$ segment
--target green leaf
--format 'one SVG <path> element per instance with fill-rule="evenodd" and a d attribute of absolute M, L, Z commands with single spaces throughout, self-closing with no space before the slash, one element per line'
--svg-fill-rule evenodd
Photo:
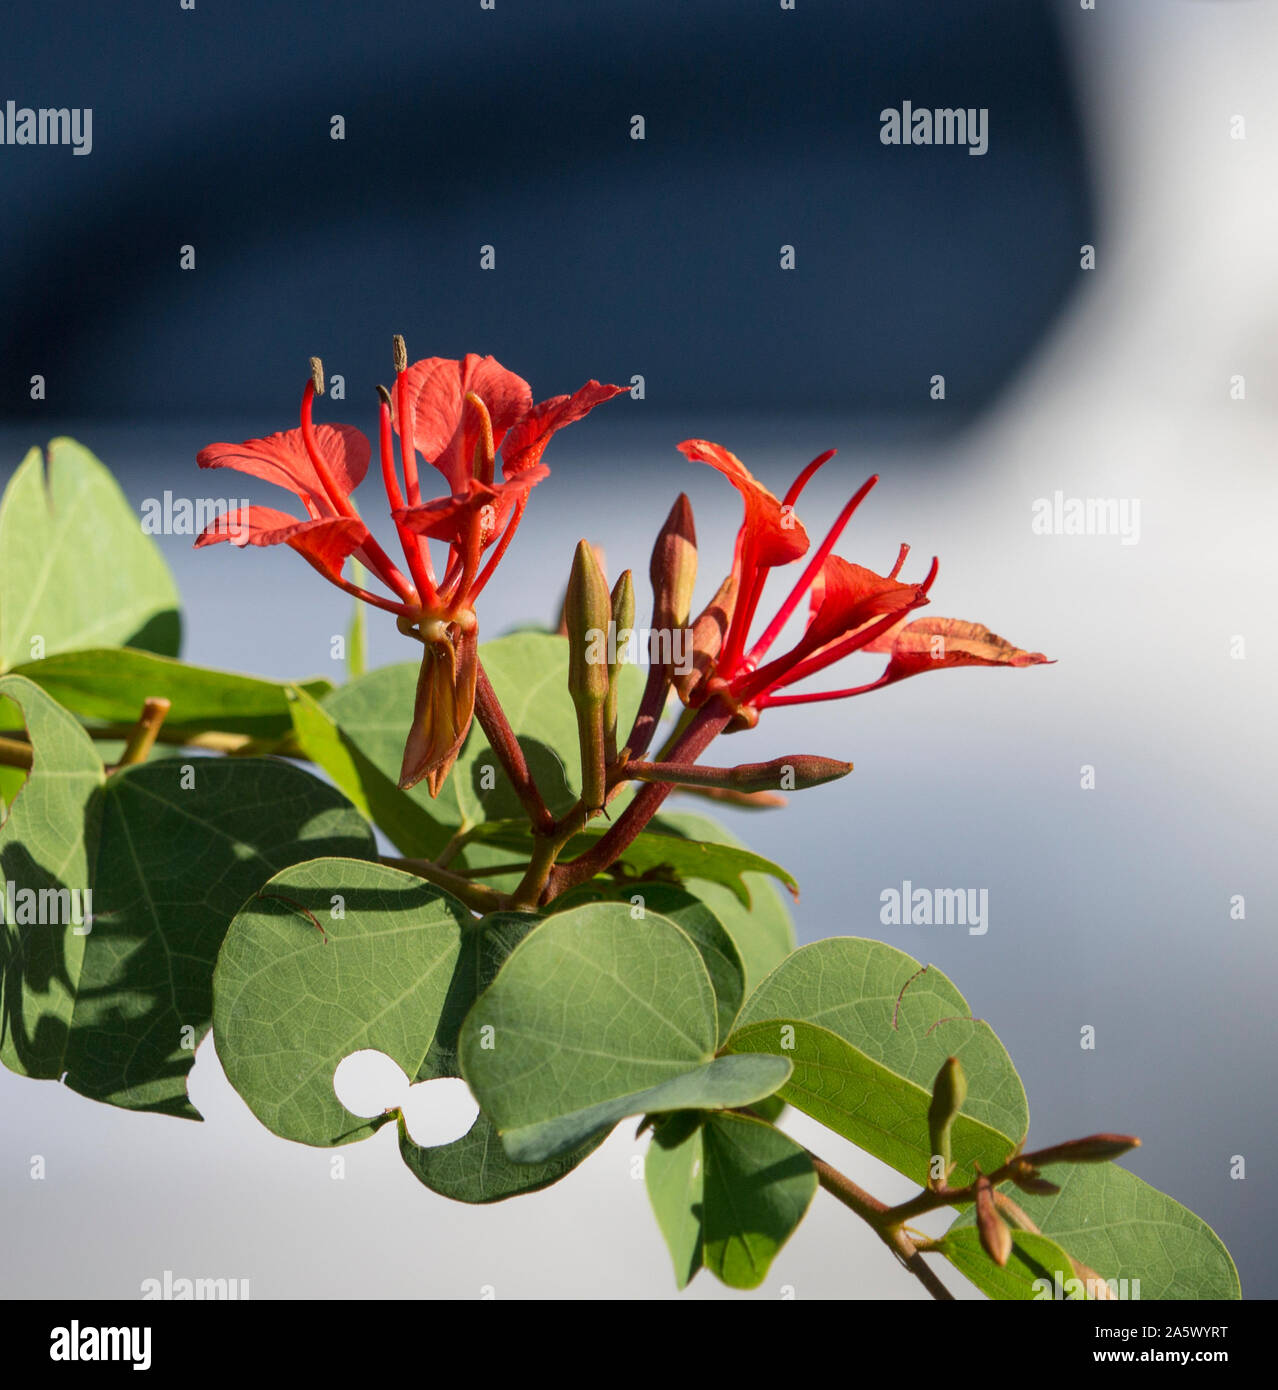
<path fill-rule="evenodd" d="M 446 893 L 411 875 L 383 866 L 328 858 L 299 866 L 273 879 L 243 908 L 228 933 L 215 976 L 215 1038 L 227 1076 L 257 1117 L 276 1134 L 310 1145 L 331 1146 L 367 1138 L 391 1118 L 397 1118 L 399 1151 L 409 1170 L 425 1185 L 455 1200 L 483 1204 L 544 1187 L 561 1178 L 599 1144 L 597 1139 L 550 1163 L 518 1167 L 507 1158 L 487 1117 L 481 1113 L 467 1135 L 445 1145 L 422 1147 L 413 1142 L 402 1116 L 356 1117 L 343 1107 L 333 1091 L 333 1075 L 343 1058 L 369 1047 L 387 1054 L 417 1083 L 458 1075 L 457 1032 L 469 1007 L 516 945 L 539 921 L 529 914 L 497 914 L 478 920 Z"/>
<path fill-rule="evenodd" d="M 367 1138 L 389 1118 L 363 1119 L 347 1111 L 334 1094 L 333 1077 L 339 1063 L 356 1051 L 374 1048 L 396 1061 L 410 1078 L 440 1073 L 426 1065 L 432 1048 L 455 1052 L 457 968 L 465 937 L 474 919 L 462 904 L 419 878 L 380 864 L 326 857 L 292 867 L 270 879 L 234 918 L 219 955 L 214 976 L 214 1031 L 219 1057 L 230 1081 L 263 1125 L 282 1137 L 321 1147 Z"/>
<path fill-rule="evenodd" d="M 291 688 L 286 684 L 234 673 L 189 665 L 173 659 L 131 649 L 113 648 L 63 653 L 17 667 L 14 674 L 25 676 L 82 719 L 131 724 L 138 718 L 144 699 L 160 695 L 172 701 L 165 723 L 165 731 L 193 733 L 213 729 L 264 739 L 278 738 L 291 730 Z M 297 686 L 315 699 L 333 690 L 329 681 L 317 680 Z"/>
<path fill-rule="evenodd" d="M 431 816 L 418 796 L 400 791 L 394 779 L 367 758 L 357 743 L 341 729 L 326 707 L 299 686 L 290 690 L 290 709 L 296 742 L 309 757 L 328 774 L 354 805 L 384 832 L 401 853 L 411 857 L 435 858 L 453 833 Z"/>
<path fill-rule="evenodd" d="M 513 1162 L 507 1155 L 490 1120 L 481 1112 L 469 1131 L 459 1139 L 445 1145 L 422 1147 L 410 1138 L 402 1116 L 398 1117 L 400 1154 L 410 1171 L 427 1187 L 454 1200 L 475 1204 L 487 1204 L 545 1189 L 568 1174 L 603 1142 L 607 1131 L 595 1135 L 566 1154 L 541 1163 L 527 1164 Z"/>
<path fill-rule="evenodd" d="M 830 1030 L 799 1020 L 772 1020 L 739 1027 L 726 1045 L 729 1052 L 770 1053 L 790 1059 L 794 1070 L 780 1097 L 920 1183 L 926 1182 L 931 1154 L 927 1118 L 930 1092 L 869 1057 Z M 975 1180 L 977 1167 L 988 1172 L 1004 1163 L 1015 1145 L 1009 1137 L 961 1113 L 952 1128 L 953 1183 L 960 1186 Z"/>
<path fill-rule="evenodd" d="M 11 478 L 0 504 L 0 670 L 62 651 L 99 646 L 127 645 L 176 656 L 180 642 L 178 595 L 162 555 L 107 469 L 77 442 L 60 437 L 50 443 L 47 472 L 39 449 L 31 450 Z"/>
<path fill-rule="evenodd" d="M 702 901 L 681 887 L 664 883 L 618 883 L 612 880 L 596 879 L 557 899 L 550 905 L 549 912 L 558 913 L 587 902 L 612 900 L 629 903 L 633 914 L 651 911 L 675 923 L 688 935 L 698 949 L 711 981 L 717 1003 L 718 1037 L 727 1038 L 744 997 L 744 971 L 736 945 L 720 920 Z"/>
<path fill-rule="evenodd" d="M 969 1007 L 954 985 L 940 972 L 879 941 L 833 937 L 799 949 L 771 973 L 745 1003 L 727 1050 L 774 1051 L 792 1059 L 795 1071 L 780 1096 L 920 1183 L 926 1182 L 931 1151 L 926 1114 L 935 1075 L 948 1056 L 958 1056 L 968 1080 L 967 1100 L 954 1130 L 953 1148 L 960 1175 L 970 1174 L 973 1161 L 989 1169 L 1003 1162 L 1028 1129 L 1028 1111 L 1023 1088 L 1006 1051 L 986 1023 L 971 1020 Z M 782 1032 L 787 1024 L 794 1025 L 793 1038 Z"/>
<path fill-rule="evenodd" d="M 5 1020 L 0 1059 L 21 1075 L 57 1079 L 84 1095 L 123 1107 L 200 1118 L 185 1093 L 196 1044 L 211 1023 L 213 962 L 226 927 L 242 901 L 279 868 L 318 853 L 376 853 L 368 827 L 334 790 L 288 763 L 255 759 L 167 759 L 122 769 L 108 778 L 92 743 L 72 716 L 21 676 L 0 679 L 0 690 L 21 708 L 34 748 L 34 767 L 0 832 L 0 868 L 15 892 L 46 893 L 45 923 L 7 920 L 0 936 L 0 1014 Z M 90 891 L 92 918 L 87 935 L 69 917 Z"/>
<path fill-rule="evenodd" d="M 1062 1190 L 1053 1196 L 1033 1196 L 1007 1184 L 1002 1187 L 1046 1236 L 1107 1281 L 1127 1281 L 1126 1289 L 1118 1282 L 1118 1296 L 1148 1300 L 1177 1299 L 1236 1299 L 1241 1297 L 1237 1272 L 1226 1247 L 1212 1229 L 1191 1211 L 1117 1164 L 1053 1165 L 1046 1173 Z M 946 1243 L 974 1224 L 974 1212 L 966 1211 L 957 1218 L 946 1237 Z M 1059 1270 L 1066 1290 L 1074 1272 L 1068 1263 L 1051 1267 L 1050 1278 Z"/>
<path fill-rule="evenodd" d="M 955 1268 L 992 1299 L 1002 1301 L 1051 1299 L 1055 1294 L 1053 1271 L 1062 1271 L 1062 1289 L 1066 1289 L 1072 1276 L 1072 1267 L 1068 1257 L 1058 1244 L 1047 1237 L 1013 1229 L 1013 1252 L 1006 1266 L 1000 1267 L 984 1252 L 975 1226 L 949 1232 L 935 1251 L 951 1261 Z"/>
<path fill-rule="evenodd" d="M 748 1056 L 716 1058 L 716 1001 L 708 974 L 695 945 L 679 927 L 651 912 L 637 922 L 622 904 L 597 903 L 552 916 L 522 942 L 468 1015 L 461 1033 L 461 1068 L 482 1109 L 494 1121 L 509 1156 L 517 1162 L 541 1161 L 567 1151 L 626 1116 L 682 1109 L 741 1108 L 776 1091 L 791 1071 L 786 1059 Z"/>
<path fill-rule="evenodd" d="M 366 621 L 365 604 L 357 598 L 353 605 L 353 612 L 347 635 L 347 679 L 355 679 L 366 672 Z M 367 572 L 360 562 L 352 557 L 352 582 L 360 587 L 366 587 Z"/>
<path fill-rule="evenodd" d="M 692 875 L 684 884 L 714 911 L 736 943 L 745 970 L 747 998 L 770 971 L 789 955 L 797 946 L 793 922 L 785 902 L 768 874 L 745 872 L 740 879 L 749 896 L 749 904 L 743 904 L 734 889 Z M 655 822 L 662 829 L 694 839 L 746 848 L 738 838 L 709 817 L 693 813 L 665 812 Z"/>
<path fill-rule="evenodd" d="M 662 828 L 643 830 L 616 861 L 638 879 L 660 873 L 680 882 L 689 879 L 705 880 L 726 886 L 744 907 L 750 907 L 750 893 L 742 875 L 747 872 L 772 874 L 797 894 L 797 884 L 787 870 L 751 851 L 719 843 L 694 840 Z M 531 832 L 526 820 L 493 820 L 475 828 L 472 834 L 476 841 L 514 851 L 526 851 L 531 845 Z M 608 833 L 609 825 L 591 824 L 572 838 L 560 857 L 566 861 L 587 851 Z"/>
<path fill-rule="evenodd" d="M 672 1258 L 681 1290 L 703 1265 L 730 1287 L 748 1289 L 761 1285 L 776 1254 L 802 1220 L 817 1188 L 817 1176 L 804 1149 L 770 1124 L 735 1114 L 694 1115 L 682 1112 L 658 1123 L 644 1165 L 649 1197 Z"/>
<path fill-rule="evenodd" d="M 554 815 L 567 811 L 577 800 L 579 757 L 575 713 L 567 691 L 567 639 L 528 631 L 483 644 L 479 655 L 546 801 Z M 397 782 L 414 702 L 419 665 L 409 663 L 380 668 L 338 689 L 324 701 L 324 710 L 336 726 L 346 750 L 343 761 L 376 768 L 393 786 Z M 457 828 L 492 819 L 523 818 L 522 806 L 476 722 L 440 795 L 432 801 L 424 783 L 401 796 L 412 801 L 438 828 L 430 843 L 398 844 L 403 853 L 433 855 Z M 622 720 L 632 716 L 644 683 L 636 667 L 623 667 Z M 332 748 L 331 739 L 309 751 L 323 765 Z M 401 828 L 409 818 L 401 814 L 393 818 Z"/>

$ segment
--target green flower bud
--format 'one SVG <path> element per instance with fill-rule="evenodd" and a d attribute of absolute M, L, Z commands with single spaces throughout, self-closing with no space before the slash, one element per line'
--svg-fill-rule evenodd
<path fill-rule="evenodd" d="M 635 599 L 632 572 L 628 569 L 622 573 L 611 593 L 611 617 L 613 632 L 609 654 L 608 679 L 609 683 L 604 712 L 606 760 L 611 764 L 616 758 L 618 704 L 620 689 L 619 674 L 625 652 L 632 635 L 635 617 Z"/>
<path fill-rule="evenodd" d="M 602 810 L 606 792 L 605 707 L 609 689 L 608 636 L 612 610 L 608 585 L 590 544 L 582 539 L 576 550 L 565 600 L 565 621 L 569 646 L 569 690 L 577 715 L 582 768 L 582 796 L 590 811 Z"/>
<path fill-rule="evenodd" d="M 928 1112 L 929 1135 L 932 1153 L 941 1157 L 946 1176 L 951 1166 L 951 1134 L 953 1124 L 961 1110 L 967 1091 L 966 1079 L 958 1059 L 951 1055 L 943 1064 L 934 1081 L 932 1099 Z"/>

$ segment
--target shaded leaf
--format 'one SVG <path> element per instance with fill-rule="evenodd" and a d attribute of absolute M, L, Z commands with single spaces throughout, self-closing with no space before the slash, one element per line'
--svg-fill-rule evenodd
<path fill-rule="evenodd" d="M 644 1165 L 649 1196 L 672 1257 L 679 1287 L 683 1288 L 701 1267 L 706 1267 L 729 1287 L 748 1289 L 761 1285 L 776 1254 L 802 1220 L 817 1188 L 817 1176 L 804 1149 L 773 1126 L 746 1116 L 727 1113 L 702 1116 L 677 1114 L 657 1125 Z"/>
<path fill-rule="evenodd" d="M 93 745 L 71 715 L 21 676 L 0 679 L 0 690 L 22 708 L 36 761 L 0 832 L 0 869 L 16 889 L 48 893 L 45 924 L 6 922 L 0 942 L 0 1057 L 14 1072 L 49 1079 L 63 1077 L 70 1089 L 114 1105 L 199 1118 L 185 1093 L 196 1043 L 211 1023 L 213 962 L 227 925 L 241 903 L 280 867 L 331 851 L 371 855 L 376 852 L 368 827 L 336 791 L 289 764 L 261 759 L 166 759 L 122 769 L 108 777 Z M 83 890 L 91 893 L 92 920 L 87 934 L 66 918 Z"/>
<path fill-rule="evenodd" d="M 551 917 L 521 943 L 468 1015 L 461 1034 L 461 1068 L 483 1111 L 493 1119 L 509 1156 L 520 1162 L 540 1161 L 565 1152 L 626 1116 L 672 1110 L 736 1108 L 775 1092 L 789 1073 L 789 1062 L 771 1057 L 716 1058 L 716 1003 L 711 983 L 696 947 L 680 928 L 651 912 L 636 922 L 624 905 L 598 902 Z"/>

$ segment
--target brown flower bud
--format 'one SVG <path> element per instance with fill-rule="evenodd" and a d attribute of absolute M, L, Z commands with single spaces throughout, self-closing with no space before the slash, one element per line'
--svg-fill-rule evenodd
<path fill-rule="evenodd" d="M 738 585 L 735 577 L 730 574 L 692 626 L 693 669 L 688 672 L 675 674 L 674 687 L 684 705 L 699 703 L 695 698 L 700 686 L 712 674 L 735 607 Z"/>
<path fill-rule="evenodd" d="M 1056 1163 L 1100 1163 L 1114 1160 L 1141 1144 L 1140 1138 L 1132 1136 L 1102 1133 L 1066 1142 L 1041 1150 L 1023 1155 L 1023 1160 L 1037 1168 Z"/>
<path fill-rule="evenodd" d="M 988 1177 L 981 1175 L 977 1181 L 975 1199 L 976 1221 L 981 1245 L 992 1260 L 1001 1267 L 1006 1265 L 1012 1252 L 1013 1242 L 1011 1230 L 998 1212 L 994 1202 L 993 1189 Z"/>
<path fill-rule="evenodd" d="M 814 755 L 791 755 L 762 763 L 746 764 L 726 768 L 667 762 L 632 763 L 627 766 L 626 775 L 643 781 L 672 783 L 691 787 L 731 789 L 746 792 L 807 789 L 845 776 L 852 770 L 852 764 Z"/>
<path fill-rule="evenodd" d="M 650 562 L 650 577 L 654 595 L 653 630 L 670 632 L 687 626 L 697 573 L 697 546 L 693 514 L 687 495 L 680 493 L 656 539 Z"/>

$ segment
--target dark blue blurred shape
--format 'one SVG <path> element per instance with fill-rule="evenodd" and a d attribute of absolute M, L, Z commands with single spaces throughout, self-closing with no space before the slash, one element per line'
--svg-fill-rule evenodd
<path fill-rule="evenodd" d="M 0 103 L 94 108 L 93 151 L 0 145 L 0 413 L 6 416 L 168 416 L 246 410 L 284 427 L 310 353 L 319 352 L 359 403 L 390 373 L 390 333 L 404 331 L 414 356 L 491 352 L 532 380 L 538 396 L 573 389 L 588 375 L 625 382 L 639 372 L 656 407 L 825 408 L 895 414 L 929 411 L 928 378 L 946 375 L 950 422 L 992 397 L 1071 290 L 1092 217 L 1075 114 L 1049 6 L 1036 0 L 799 0 L 791 12 L 774 0 L 636 0 L 629 4 L 526 0 L 338 4 L 331 0 L 197 0 L 193 12 L 167 3 L 62 1 L 9 11 L 0 23 Z M 988 107 L 990 149 L 884 147 L 878 112 L 908 99 L 917 107 Z M 47 402 L 29 401 L 29 378 L 47 377 Z M 180 247 L 194 245 L 196 269 L 179 269 Z M 645 117 L 646 140 L 630 139 L 632 115 Z M 793 273 L 779 267 L 784 244 L 796 248 Z M 495 248 L 495 270 L 480 270 L 482 245 Z M 331 116 L 344 117 L 346 139 L 330 139 Z"/>

